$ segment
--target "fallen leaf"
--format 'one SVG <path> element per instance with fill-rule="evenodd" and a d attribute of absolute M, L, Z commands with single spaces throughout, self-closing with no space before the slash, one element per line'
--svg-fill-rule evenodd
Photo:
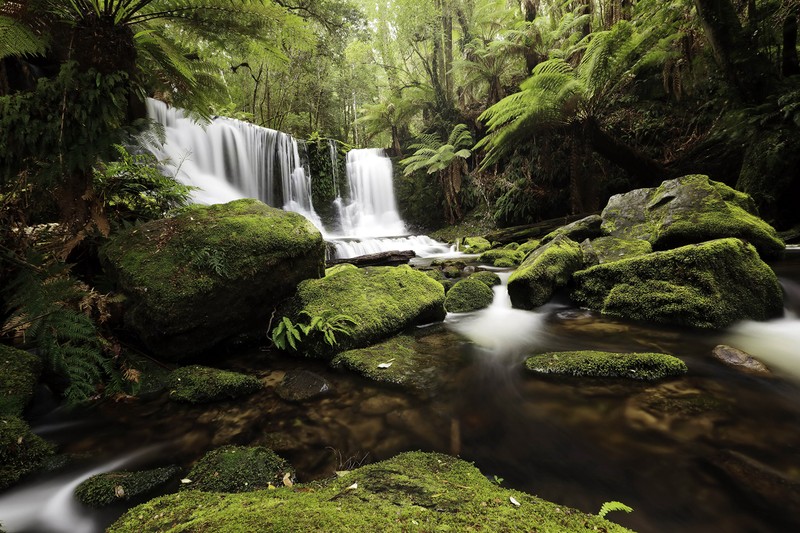
<path fill-rule="evenodd" d="M 293 483 L 291 479 L 291 472 L 286 472 L 282 480 L 284 486 L 288 487 L 292 487 Z"/>
<path fill-rule="evenodd" d="M 192 480 L 191 480 L 187 478 L 183 478 L 185 479 L 181 479 L 181 483 L 185 484 L 192 483 Z"/>
<path fill-rule="evenodd" d="M 516 506 L 519 507 L 521 504 L 513 497 L 509 497 L 511 503 Z"/>
<path fill-rule="evenodd" d="M 353 490 L 358 488 L 358 486 L 357 482 L 356 482 L 346 488 L 346 490 Z"/>
<path fill-rule="evenodd" d="M 123 486 L 120 485 L 116 485 L 114 489 L 115 497 L 120 498 L 124 498 L 125 496 L 125 492 Z"/>
<path fill-rule="evenodd" d="M 391 367 L 393 363 L 393 360 L 390 360 L 390 361 L 383 363 L 378 364 L 377 367 L 383 369 L 385 369 Z"/>

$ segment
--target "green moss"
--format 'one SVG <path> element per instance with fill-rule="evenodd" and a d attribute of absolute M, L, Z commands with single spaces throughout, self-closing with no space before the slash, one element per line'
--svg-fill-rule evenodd
<path fill-rule="evenodd" d="M 285 474 L 292 474 L 293 469 L 287 462 L 268 448 L 260 447 L 224 446 L 204 455 L 193 467 L 187 477 L 192 482 L 181 485 L 181 490 L 194 490 L 233 493 L 262 490 L 271 485 L 275 487 L 282 485 Z"/>
<path fill-rule="evenodd" d="M 511 242 L 513 243 L 509 243 L 504 246 L 503 245 L 503 249 L 510 250 L 516 250 L 519 248 L 519 244 L 515 242 Z"/>
<path fill-rule="evenodd" d="M 15 416 L 0 416 L 0 491 L 12 485 L 24 476 L 37 470 L 45 459 L 53 454 L 54 449 L 52 445 L 40 437 L 31 432 L 30 428 L 25 421 Z"/>
<path fill-rule="evenodd" d="M 33 396 L 34 389 L 40 375 L 42 366 L 40 358 L 23 350 L 0 344 L 0 415 L 21 415 L 24 408 Z"/>
<path fill-rule="evenodd" d="M 200 353 L 234 335 L 260 327 L 267 321 L 272 307 L 293 292 L 300 280 L 322 276 L 324 261 L 324 243 L 318 230 L 300 215 L 273 208 L 251 199 L 211 206 L 192 206 L 175 218 L 153 221 L 115 235 L 101 251 L 108 269 L 130 301 L 125 314 L 126 322 L 152 350 L 164 355 L 178 358 Z"/>
<path fill-rule="evenodd" d="M 435 453 L 408 452 L 386 461 L 361 467 L 343 477 L 305 487 L 231 495 L 223 495 L 191 492 L 160 498 L 130 510 L 109 529 L 111 533 L 138 533 L 142 531 L 216 531 L 237 532 L 260 531 L 314 531 L 337 532 L 370 531 L 484 531 L 556 533 L 586 531 L 622 532 L 627 530 L 612 522 L 546 501 L 523 492 L 501 488 L 491 482 L 474 466 L 457 458 Z M 513 505 L 511 497 L 521 505 Z"/>
<path fill-rule="evenodd" d="M 479 261 L 499 267 L 510 267 L 519 265 L 525 256 L 525 253 L 516 250 L 500 249 L 493 249 L 485 252 L 479 257 Z"/>
<path fill-rule="evenodd" d="M 330 276 L 335 274 L 340 271 L 344 270 L 353 269 L 359 268 L 349 263 L 343 263 L 341 264 L 335 265 L 325 270 L 325 275 Z"/>
<path fill-rule="evenodd" d="M 487 307 L 492 303 L 493 297 L 493 292 L 486 284 L 478 279 L 470 277 L 457 282 L 447 293 L 444 305 L 447 311 L 453 313 L 460 313 L 473 311 Z"/>
<path fill-rule="evenodd" d="M 666 354 L 656 353 L 615 353 L 596 351 L 573 351 L 571 352 L 552 352 L 529 357 L 525 362 L 526 369 L 537 374 L 601 378 L 621 378 L 648 381 L 652 381 L 685 374 L 688 369 L 680 359 Z"/>
<path fill-rule="evenodd" d="M 337 335 L 337 346 L 331 347 L 320 342 L 312 346 L 309 355 L 328 356 L 335 352 L 365 346 L 395 334 L 412 325 L 441 321 L 445 317 L 443 285 L 424 274 L 406 265 L 394 267 L 373 267 L 361 269 L 346 269 L 318 280 L 306 280 L 299 285 L 296 295 L 288 302 L 284 313 L 296 322 L 302 310 L 313 316 L 319 316 L 324 312 L 330 310 L 349 316 L 355 321 L 350 335 Z"/>
<path fill-rule="evenodd" d="M 469 279 L 476 279 L 486 284 L 490 288 L 496 285 L 501 285 L 501 280 L 499 275 L 494 272 L 488 271 L 477 271 L 469 276 Z"/>
<path fill-rule="evenodd" d="M 172 400 L 197 404 L 235 398 L 253 393 L 261 389 L 263 385 L 259 379 L 253 376 L 196 365 L 179 368 L 170 373 L 167 384 L 170 390 L 169 396 Z"/>
<path fill-rule="evenodd" d="M 107 506 L 117 502 L 132 499 L 152 491 L 174 479 L 182 471 L 177 465 L 143 471 L 118 471 L 99 474 L 89 478 L 77 486 L 74 492 L 77 499 L 82 503 L 89 506 L 98 508 Z"/>
<path fill-rule="evenodd" d="M 526 255 L 532 251 L 540 247 L 541 241 L 537 239 L 533 239 L 527 241 L 519 246 L 516 250 Z"/>
<path fill-rule="evenodd" d="M 577 242 L 580 242 L 586 239 L 592 239 L 602 235 L 601 226 L 603 220 L 600 215 L 594 214 L 560 227 L 544 236 L 541 240 L 541 245 L 551 241 L 557 236 L 562 235 Z"/>
<path fill-rule="evenodd" d="M 558 288 L 565 287 L 570 280 L 573 273 L 583 267 L 582 252 L 580 246 L 575 242 L 560 234 L 550 242 L 537 249 L 529 254 L 518 269 L 509 277 L 508 290 L 513 306 L 517 308 L 530 309 L 540 306 L 547 302 Z"/>
<path fill-rule="evenodd" d="M 462 269 L 455 265 L 449 265 L 442 268 L 442 272 L 445 277 L 450 279 L 459 278 L 461 275 Z"/>
<path fill-rule="evenodd" d="M 482 237 L 466 237 L 462 243 L 462 252 L 472 254 L 479 254 L 484 252 L 492 247 L 490 242 L 486 239 Z"/>
<path fill-rule="evenodd" d="M 774 273 L 759 257 L 753 246 L 738 239 L 722 239 L 594 266 L 574 274 L 576 287 L 571 296 L 579 304 L 611 315 L 649 322 L 672 324 L 703 328 L 723 328 L 741 319 L 764 320 L 781 315 L 783 308 L 782 291 Z"/>
<path fill-rule="evenodd" d="M 630 257 L 645 255 L 652 252 L 652 246 L 648 241 L 639 239 L 625 239 L 609 236 L 594 239 L 590 241 L 585 241 L 581 244 L 587 264 L 599 264 L 611 262 Z"/>

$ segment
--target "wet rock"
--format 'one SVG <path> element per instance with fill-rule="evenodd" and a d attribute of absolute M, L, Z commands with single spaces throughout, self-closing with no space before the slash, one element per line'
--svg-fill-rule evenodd
<path fill-rule="evenodd" d="M 219 492 L 234 493 L 267 489 L 270 484 L 276 487 L 283 485 L 286 474 L 292 475 L 293 469 L 286 461 L 269 449 L 261 447 L 223 446 L 204 455 L 192 468 L 187 477 L 192 483 L 181 484 L 181 490 L 198 490 L 210 492 Z"/>
<path fill-rule="evenodd" d="M 501 280 L 499 275 L 494 272 L 483 270 L 474 273 L 470 275 L 470 279 L 476 279 L 486 284 L 490 288 L 496 285 L 501 285 Z"/>
<path fill-rule="evenodd" d="M 600 215 L 594 214 L 581 219 L 561 227 L 545 235 L 541 240 L 541 244 L 545 244 L 551 241 L 559 235 L 563 235 L 576 242 L 580 242 L 586 239 L 593 239 L 602 235 L 601 226 L 603 220 Z"/>
<path fill-rule="evenodd" d="M 567 285 L 575 271 L 583 268 L 583 259 L 580 247 L 577 243 L 560 234 L 549 243 L 538 248 L 529 254 L 517 270 L 510 276 L 508 284 L 508 292 L 514 308 L 531 309 L 540 306 L 549 301 L 557 289 L 563 288 Z"/>
<path fill-rule="evenodd" d="M 393 411 L 404 409 L 408 407 L 408 401 L 403 398 L 395 396 L 391 396 L 384 393 L 378 392 L 377 394 L 367 399 L 360 403 L 359 408 L 362 413 L 370 416 L 379 415 L 383 415 Z"/>
<path fill-rule="evenodd" d="M 666 354 L 656 353 L 617 353 L 594 351 L 575 351 L 571 352 L 551 352 L 530 357 L 525 362 L 526 369 L 534 374 L 598 378 L 621 378 L 642 381 L 651 381 L 683 375 L 687 372 L 687 367 L 680 359 Z"/>
<path fill-rule="evenodd" d="M 54 447 L 42 438 L 33 433 L 25 421 L 15 416 L 9 415 L 0 415 L 0 491 L 14 484 L 21 478 L 37 470 L 42 464 L 45 459 L 53 455 Z"/>
<path fill-rule="evenodd" d="M 762 375 L 770 375 L 772 374 L 768 367 L 745 352 L 726 345 L 718 345 L 712 351 L 712 355 L 718 360 L 727 365 L 748 373 Z"/>
<path fill-rule="evenodd" d="M 757 503 L 771 510 L 775 508 L 776 504 L 785 509 L 800 509 L 800 478 L 796 473 L 789 475 L 744 454 L 734 451 L 726 450 L 719 453 L 712 461 L 715 467 L 740 489 Z"/>
<path fill-rule="evenodd" d="M 0 415 L 21 415 L 24 408 L 31 400 L 42 369 L 41 359 L 35 355 L 0 343 Z"/>
<path fill-rule="evenodd" d="M 525 253 L 521 251 L 502 248 L 489 250 L 481 254 L 479 258 L 479 262 L 490 264 L 496 267 L 508 268 L 509 267 L 514 267 L 520 264 L 525 256 Z"/>
<path fill-rule="evenodd" d="M 753 246 L 738 239 L 729 238 L 717 240 L 598 265 L 576 272 L 573 277 L 575 287 L 570 296 L 580 305 L 610 315 L 641 321 L 704 328 L 724 328 L 740 319 L 767 320 L 781 315 L 783 311 L 783 296 L 776 275 L 768 265 L 761 260 Z"/>
<path fill-rule="evenodd" d="M 626 239 L 641 239 L 649 241 L 656 250 L 670 249 L 688 244 L 729 237 L 737 237 L 753 244 L 763 256 L 776 256 L 783 252 L 785 246 L 774 229 L 756 215 L 755 205 L 749 195 L 737 191 L 722 183 L 713 181 L 703 175 L 688 175 L 676 179 L 664 181 L 658 188 L 640 189 L 611 197 L 602 213 L 602 229 L 605 234 Z"/>
<path fill-rule="evenodd" d="M 493 291 L 483 282 L 478 279 L 470 278 L 466 278 L 456 283 L 447 293 L 445 300 L 445 308 L 447 312 L 456 313 L 461 313 L 474 311 L 488 307 L 492 303 L 493 297 Z"/>
<path fill-rule="evenodd" d="M 166 467 L 143 471 L 116 471 L 99 474 L 89 478 L 76 487 L 74 493 L 76 498 L 83 504 L 96 508 L 108 506 L 117 502 L 131 499 L 154 491 L 177 477 L 181 472 L 181 467 L 173 466 Z"/>
<path fill-rule="evenodd" d="M 324 242 L 319 231 L 301 215 L 273 208 L 250 198 L 223 204 L 209 206 L 193 205 L 175 217 L 149 222 L 119 233 L 102 248 L 101 255 L 109 273 L 127 297 L 125 323 L 158 356 L 180 359 L 202 353 L 240 334 L 258 330 L 268 321 L 274 307 L 294 292 L 300 280 L 322 277 L 324 270 Z"/>
<path fill-rule="evenodd" d="M 609 236 L 605 236 L 581 242 L 581 247 L 584 254 L 586 264 L 590 265 L 606 263 L 632 257 L 644 255 L 652 252 L 652 247 L 648 241 L 639 239 L 625 239 Z"/>
<path fill-rule="evenodd" d="M 482 237 L 466 237 L 462 243 L 462 252 L 472 254 L 480 254 L 491 248 L 491 243 L 486 239 Z"/>
<path fill-rule="evenodd" d="M 287 372 L 280 384 L 276 388 L 276 394 L 281 398 L 287 401 L 297 402 L 312 399 L 329 393 L 332 389 L 330 383 L 320 375 L 306 370 L 292 370 Z"/>
<path fill-rule="evenodd" d="M 191 365 L 179 368 L 170 373 L 168 380 L 169 394 L 170 399 L 177 401 L 196 404 L 236 398 L 254 393 L 262 388 L 261 380 L 253 376 L 197 365 Z"/>

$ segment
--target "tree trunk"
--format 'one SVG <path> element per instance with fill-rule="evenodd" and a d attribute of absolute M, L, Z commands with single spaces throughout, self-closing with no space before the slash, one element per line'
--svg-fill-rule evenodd
<path fill-rule="evenodd" d="M 781 75 L 785 77 L 800 74 L 800 62 L 798 61 L 797 46 L 798 29 L 797 12 L 796 8 L 789 11 L 784 21 L 782 35 L 782 56 Z"/>
<path fill-rule="evenodd" d="M 448 102 L 452 99 L 453 89 L 454 91 L 453 82 L 452 64 L 453 62 L 453 26 L 451 0 L 445 0 L 443 3 L 442 23 L 444 71 L 445 83 L 445 90 Z"/>
<path fill-rule="evenodd" d="M 596 121 L 590 118 L 584 124 L 585 132 L 591 146 L 597 153 L 628 172 L 639 183 L 646 186 L 653 186 L 668 178 L 669 174 L 663 165 L 604 131 Z"/>

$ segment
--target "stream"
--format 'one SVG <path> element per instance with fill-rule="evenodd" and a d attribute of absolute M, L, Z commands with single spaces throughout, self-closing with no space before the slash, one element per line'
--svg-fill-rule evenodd
<path fill-rule="evenodd" d="M 204 362 L 257 375 L 268 385 L 261 392 L 237 401 L 190 407 L 169 401 L 164 392 L 128 402 L 103 402 L 86 411 L 67 412 L 59 408 L 33 416 L 33 430 L 58 444 L 59 452 L 81 456 L 73 465 L 29 480 L 0 495 L 0 521 L 7 532 L 100 532 L 137 500 L 96 513 L 78 504 L 70 494 L 80 481 L 98 472 L 179 464 L 186 469 L 206 451 L 225 444 L 270 446 L 294 465 L 299 482 L 328 477 L 341 470 L 384 459 L 406 450 L 442 451 L 472 461 L 492 480 L 586 512 L 596 513 L 604 502 L 616 500 L 635 508 L 632 513 L 611 512 L 607 518 L 641 532 L 758 532 L 799 530 L 800 524 L 800 325 L 800 254 L 795 253 L 775 266 L 787 294 L 787 317 L 767 323 L 746 323 L 718 332 L 647 326 L 608 318 L 561 303 L 551 303 L 535 311 L 512 310 L 504 286 L 496 288 L 495 303 L 484 311 L 448 316 L 445 323 L 416 329 L 416 335 L 438 359 L 441 385 L 421 394 L 384 386 L 348 372 L 332 370 L 321 361 L 286 356 L 263 350 L 248 350 L 222 362 Z M 686 377 L 651 384 L 545 380 L 525 375 L 520 362 L 529 355 L 547 350 L 663 351 L 680 357 L 690 368 Z M 285 402 L 274 391 L 286 373 L 298 369 L 312 370 L 330 382 L 331 393 L 302 403 Z M 710 356 L 712 348 L 721 342 L 743 348 L 758 356 L 776 372 L 774 377 L 755 377 L 724 366 Z"/>

